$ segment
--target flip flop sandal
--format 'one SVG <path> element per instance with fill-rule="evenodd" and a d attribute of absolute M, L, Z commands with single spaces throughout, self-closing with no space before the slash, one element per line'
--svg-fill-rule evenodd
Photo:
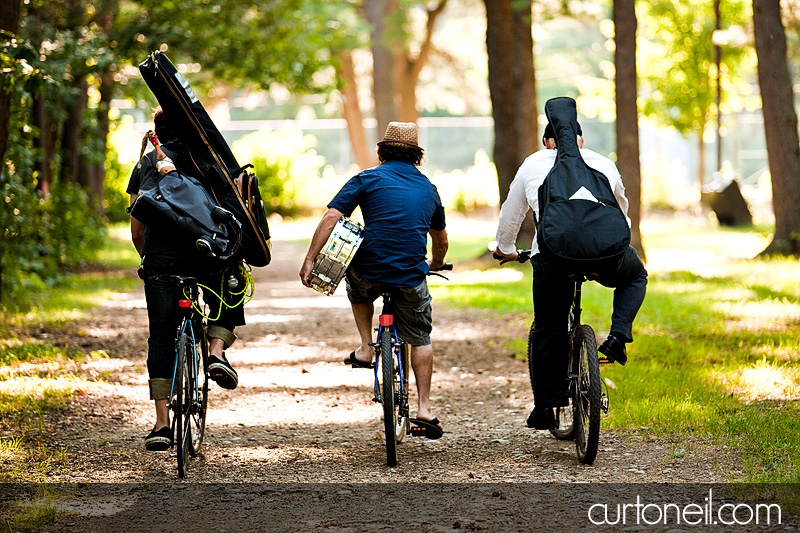
<path fill-rule="evenodd" d="M 344 365 L 350 365 L 354 368 L 366 368 L 370 369 L 374 368 L 373 362 L 366 363 L 359 360 L 355 357 L 355 351 L 350 353 L 348 358 L 344 359 Z"/>
<path fill-rule="evenodd" d="M 408 421 L 412 424 L 411 431 L 411 435 L 423 437 L 433 440 L 441 438 L 443 435 L 443 429 L 439 426 L 440 422 L 437 416 L 435 418 L 429 421 L 413 418 Z"/>

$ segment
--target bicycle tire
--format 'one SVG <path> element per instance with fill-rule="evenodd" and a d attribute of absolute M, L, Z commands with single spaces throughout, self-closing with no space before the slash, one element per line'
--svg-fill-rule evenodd
<path fill-rule="evenodd" d="M 197 360 L 197 372 L 195 373 L 197 385 L 197 391 L 198 397 L 194 397 L 191 415 L 191 419 L 192 437 L 190 441 L 191 446 L 189 452 L 193 457 L 196 457 L 203 442 L 206 418 L 208 397 L 208 375 L 206 371 L 206 366 L 208 358 L 208 343 L 204 328 L 200 336 L 199 344 L 201 348 L 199 354 L 196 348 L 193 352 Z"/>
<path fill-rule="evenodd" d="M 383 407 L 387 463 L 388 466 L 392 467 L 397 465 L 397 442 L 395 430 L 396 424 L 395 396 L 394 391 L 394 362 L 392 340 L 392 336 L 388 331 L 383 330 L 380 335 L 379 343 L 380 347 L 381 373 L 382 380 L 381 385 L 381 398 Z"/>
<path fill-rule="evenodd" d="M 410 423 L 408 397 L 409 399 L 409 388 L 410 357 L 408 344 L 403 344 L 399 349 L 399 359 L 401 362 L 403 371 L 402 380 L 402 384 L 399 369 L 395 372 L 393 377 L 396 403 L 395 409 L 397 413 L 395 425 L 395 439 L 398 444 L 401 442 L 408 431 Z"/>
<path fill-rule="evenodd" d="M 596 458 L 599 442 L 602 389 L 595 333 L 589 325 L 580 325 L 579 329 L 573 333 L 577 336 L 574 343 L 578 364 L 578 376 L 573 396 L 575 436 L 576 448 L 580 462 L 584 464 L 592 464 Z"/>
<path fill-rule="evenodd" d="M 193 390 L 193 386 L 188 365 L 188 353 L 187 348 L 191 348 L 191 340 L 185 332 L 179 336 L 177 343 L 176 356 L 175 392 L 176 396 L 175 407 L 175 416 L 178 473 L 180 478 L 185 477 L 188 464 L 189 452 L 191 445 L 191 431 L 189 411 L 191 405 Z"/>

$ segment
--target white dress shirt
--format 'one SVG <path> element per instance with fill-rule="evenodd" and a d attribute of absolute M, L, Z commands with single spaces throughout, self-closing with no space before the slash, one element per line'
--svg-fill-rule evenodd
<path fill-rule="evenodd" d="M 518 170 L 510 186 L 507 198 L 501 207 L 496 235 L 499 250 L 505 254 L 513 253 L 516 249 L 515 243 L 520 227 L 529 208 L 533 209 L 536 221 L 539 217 L 538 191 L 545 178 L 556 162 L 557 149 L 541 149 L 527 157 Z M 580 154 L 588 166 L 602 173 L 608 180 L 615 197 L 630 227 L 631 222 L 627 215 L 629 204 L 625 194 L 625 189 L 616 165 L 609 159 L 588 149 L 581 149 Z M 533 256 L 539 252 L 535 233 L 531 248 Z"/>

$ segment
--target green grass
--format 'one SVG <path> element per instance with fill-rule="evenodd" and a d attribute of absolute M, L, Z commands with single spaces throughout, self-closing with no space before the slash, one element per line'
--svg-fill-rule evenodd
<path fill-rule="evenodd" d="M 603 368 L 603 375 L 617 386 L 610 392 L 611 410 L 604 423 L 607 428 L 627 428 L 655 435 L 691 435 L 707 439 L 718 446 L 727 445 L 742 456 L 746 482 L 800 482 L 800 355 L 800 263 L 795 259 L 750 259 L 767 243 L 761 228 L 725 230 L 703 222 L 659 221 L 644 228 L 650 271 L 647 296 L 634 326 L 635 342 L 629 346 L 629 365 Z M 504 314 L 532 314 L 530 266 L 516 267 L 523 274 L 520 280 L 437 285 L 433 290 L 437 303 L 490 310 Z M 599 332 L 609 331 L 612 291 L 594 284 L 585 284 L 583 299 L 583 322 L 591 325 Z M 518 353 L 525 354 L 528 330 L 520 328 L 519 337 L 508 344 Z"/>

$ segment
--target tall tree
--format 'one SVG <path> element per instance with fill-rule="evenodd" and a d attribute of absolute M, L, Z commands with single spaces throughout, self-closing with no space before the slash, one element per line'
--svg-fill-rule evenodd
<path fill-rule="evenodd" d="M 397 120 L 415 122 L 419 115 L 417 107 L 416 88 L 421 70 L 426 65 L 433 50 L 433 38 L 436 22 L 446 6 L 447 0 L 424 3 L 394 0 L 365 0 L 363 10 L 371 29 L 371 45 L 373 60 L 373 94 L 378 135 L 382 135 L 390 121 Z M 415 40 L 407 29 L 408 23 L 407 14 L 411 8 L 424 9 L 424 28 L 419 39 Z"/>
<path fill-rule="evenodd" d="M 761 93 L 765 132 L 773 196 L 773 208 L 775 216 L 775 233 L 772 241 L 762 254 L 782 254 L 800 256 L 800 157 L 800 146 L 798 136 L 798 122 L 794 104 L 792 81 L 787 64 L 785 31 L 782 22 L 779 2 L 753 0 L 753 21 L 756 51 L 758 59 L 758 77 Z"/>
<path fill-rule="evenodd" d="M 637 251 L 641 257 L 645 258 L 640 229 L 641 193 L 641 182 L 639 140 L 637 96 L 636 45 L 637 20 L 635 10 L 635 0 L 613 0 L 613 18 L 615 26 L 615 77 L 617 164 L 625 182 L 627 197 L 629 201 L 629 216 L 631 220 L 631 244 Z"/>
<path fill-rule="evenodd" d="M 499 194 L 501 203 L 506 199 L 511 182 L 524 158 L 537 149 L 539 136 L 531 19 L 532 5 L 531 0 L 484 0 L 487 20 L 486 44 L 487 48 L 489 84 L 495 135 L 493 157 L 498 177 Z M 519 242 L 530 242 L 533 235 L 533 222 L 530 216 L 519 234 Z"/>
<path fill-rule="evenodd" d="M 0 12 L 0 38 L 5 42 L 5 37 L 1 32 L 7 32 L 8 37 L 15 35 L 19 28 L 21 0 L 11 0 L 4 3 L 3 9 Z M 0 86 L 0 161 L 2 163 L 8 138 L 8 132 L 10 120 L 11 104 L 11 87 L 6 87 L 4 84 Z"/>

